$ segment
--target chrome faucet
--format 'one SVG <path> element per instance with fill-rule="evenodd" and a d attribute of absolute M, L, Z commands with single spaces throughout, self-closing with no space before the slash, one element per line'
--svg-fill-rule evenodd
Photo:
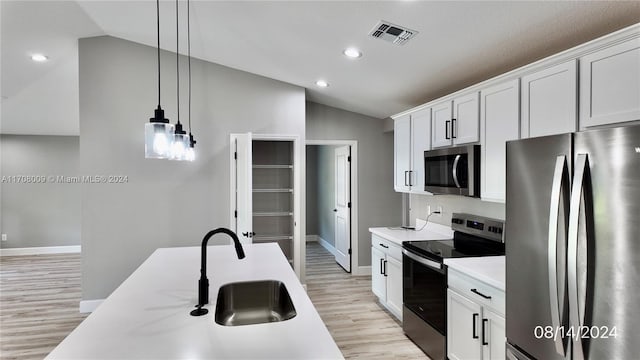
<path fill-rule="evenodd" d="M 230 236 L 234 242 L 236 252 L 238 259 L 243 259 L 245 256 L 242 246 L 236 234 L 232 231 L 226 228 L 217 228 L 217 229 L 209 231 L 202 240 L 201 251 L 201 268 L 200 270 L 201 276 L 198 283 L 198 304 L 196 305 L 196 309 L 189 313 L 193 316 L 201 316 L 207 314 L 208 310 L 201 307 L 209 303 L 209 282 L 206 274 L 207 254 L 207 244 L 209 239 L 214 235 L 220 233 L 224 233 Z"/>

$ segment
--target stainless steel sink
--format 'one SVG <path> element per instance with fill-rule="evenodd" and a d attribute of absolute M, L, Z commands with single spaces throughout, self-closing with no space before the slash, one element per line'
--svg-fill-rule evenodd
<path fill-rule="evenodd" d="M 221 325 L 228 326 L 236 326 L 263 323 L 285 321 L 295 317 L 297 313 L 292 302 L 289 294 L 285 286 L 282 282 L 274 280 L 268 280 L 264 281 L 241 282 L 226 284 L 219 289 L 216 303 L 215 322 Z"/>

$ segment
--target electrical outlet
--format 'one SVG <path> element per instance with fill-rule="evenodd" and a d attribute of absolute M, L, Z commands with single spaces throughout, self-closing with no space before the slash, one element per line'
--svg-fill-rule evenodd
<path fill-rule="evenodd" d="M 2 234 L 1 236 L 1 240 L 3 241 L 7 241 L 7 234 Z"/>
<path fill-rule="evenodd" d="M 437 205 L 436 210 L 436 211 L 440 213 L 437 214 L 437 216 L 441 217 L 443 213 L 443 209 L 442 205 Z"/>

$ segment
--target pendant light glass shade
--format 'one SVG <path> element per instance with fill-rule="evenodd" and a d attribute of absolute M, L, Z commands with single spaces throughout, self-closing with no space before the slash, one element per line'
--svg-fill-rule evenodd
<path fill-rule="evenodd" d="M 179 122 L 177 125 L 176 123 L 174 134 L 172 134 L 171 152 L 169 159 L 172 160 L 177 160 L 179 161 L 186 160 L 186 154 L 189 147 L 189 138 L 186 133 L 182 128 L 182 126 Z"/>
<path fill-rule="evenodd" d="M 194 161 L 195 159 L 195 152 L 194 147 L 189 146 L 189 147 L 186 152 L 185 159 L 185 160 L 190 161 Z"/>
<path fill-rule="evenodd" d="M 170 157 L 171 151 L 171 147 L 174 131 L 174 125 L 170 124 L 168 119 L 164 119 L 164 112 L 159 106 L 155 111 L 155 117 L 150 119 L 150 122 L 145 124 L 145 158 L 160 159 L 166 159 Z"/>
<path fill-rule="evenodd" d="M 196 142 L 191 133 L 189 135 L 189 146 L 187 149 L 186 153 L 185 160 L 190 161 L 194 161 L 195 159 L 195 149 L 194 149 Z"/>

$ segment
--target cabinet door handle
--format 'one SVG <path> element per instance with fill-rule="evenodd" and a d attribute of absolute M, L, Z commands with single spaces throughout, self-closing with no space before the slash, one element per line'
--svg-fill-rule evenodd
<path fill-rule="evenodd" d="M 412 177 L 413 179 L 412 173 L 413 175 L 413 171 L 410 170 L 409 173 L 409 186 L 413 186 Z"/>
<path fill-rule="evenodd" d="M 483 294 L 476 289 L 474 288 L 475 289 L 471 289 L 470 291 L 486 299 L 491 299 L 491 296 L 488 296 Z"/>
<path fill-rule="evenodd" d="M 445 120 L 445 138 L 447 139 L 451 139 L 449 135 L 449 131 L 450 123 L 452 121 L 447 120 L 446 122 Z"/>
<path fill-rule="evenodd" d="M 482 345 L 489 345 L 489 344 L 486 340 L 486 329 L 485 324 L 489 323 L 488 322 L 488 319 L 482 319 Z"/>
<path fill-rule="evenodd" d="M 474 313 L 472 319 L 472 329 L 473 331 L 472 335 L 473 339 L 478 339 L 477 330 L 477 326 L 476 322 L 479 315 L 478 313 Z"/>
<path fill-rule="evenodd" d="M 383 275 L 384 275 L 383 265 L 384 261 L 385 260 L 381 258 L 380 261 L 380 274 Z"/>
<path fill-rule="evenodd" d="M 385 260 L 383 264 L 384 264 L 384 271 L 383 273 L 385 277 L 389 276 L 387 274 L 387 265 L 386 267 L 387 261 Z"/>
<path fill-rule="evenodd" d="M 390 248 L 388 246 L 383 244 L 384 243 L 379 243 L 380 246 L 387 249 Z"/>
<path fill-rule="evenodd" d="M 455 118 L 451 120 L 451 137 L 454 139 L 458 137 L 455 134 L 455 130 L 454 132 L 456 119 Z"/>

